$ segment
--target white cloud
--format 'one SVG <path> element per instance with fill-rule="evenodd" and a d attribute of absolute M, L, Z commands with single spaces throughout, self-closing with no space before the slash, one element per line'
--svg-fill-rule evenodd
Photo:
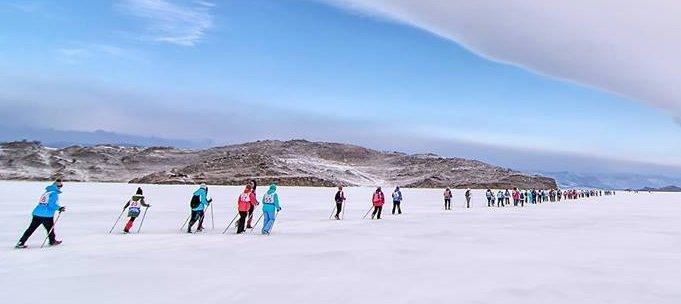
<path fill-rule="evenodd" d="M 681 29 L 678 22 L 681 15 L 681 2 L 669 0 L 556 0 L 548 1 L 526 0 L 344 0 L 321 0 L 352 9 L 382 16 L 423 29 L 461 44 L 465 47 L 487 58 L 519 66 L 540 73 L 604 89 L 666 110 L 676 116 L 681 115 Z"/>
<path fill-rule="evenodd" d="M 203 39 L 205 32 L 213 26 L 213 19 L 210 10 L 215 4 L 205 1 L 196 1 L 182 5 L 166 0 L 122 0 L 118 6 L 121 11 L 129 15 L 144 19 L 147 23 L 147 38 L 159 42 L 164 42 L 184 46 L 193 46 Z"/>
<path fill-rule="evenodd" d="M 63 62 L 70 64 L 77 64 L 104 56 L 109 57 L 139 61 L 144 61 L 143 57 L 136 51 L 111 45 L 93 43 L 95 44 L 84 44 L 80 43 L 73 46 L 60 48 L 56 50 L 57 58 Z"/>

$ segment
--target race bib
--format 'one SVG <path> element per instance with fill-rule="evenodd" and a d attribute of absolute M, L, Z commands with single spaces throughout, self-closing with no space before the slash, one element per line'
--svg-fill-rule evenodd
<path fill-rule="evenodd" d="M 39 198 L 39 202 L 38 203 L 43 205 L 47 205 L 51 194 L 52 193 L 46 192 Z"/>
<path fill-rule="evenodd" d="M 249 194 L 243 193 L 242 195 L 241 193 L 240 200 L 243 202 L 249 202 L 251 201 L 250 196 Z"/>
<path fill-rule="evenodd" d="M 274 203 L 274 199 L 272 195 L 268 194 L 266 194 L 264 198 L 264 203 L 267 204 L 272 204 Z"/>
<path fill-rule="evenodd" d="M 138 208 L 140 207 L 140 203 L 137 201 L 131 200 L 130 203 L 130 208 Z"/>

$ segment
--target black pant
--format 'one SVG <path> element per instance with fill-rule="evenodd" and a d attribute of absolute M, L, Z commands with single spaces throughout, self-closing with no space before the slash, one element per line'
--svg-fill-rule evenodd
<path fill-rule="evenodd" d="M 52 229 L 54 225 L 54 217 L 43 217 L 33 216 L 31 223 L 22 236 L 19 241 L 20 244 L 24 244 L 40 225 L 43 225 L 46 231 L 50 232 L 49 236 L 49 240 L 50 244 L 56 243 L 56 239 L 54 231 Z"/>
<path fill-rule="evenodd" d="M 204 215 L 204 211 L 202 210 L 200 211 L 192 211 L 191 214 L 191 219 L 188 226 L 188 231 L 190 231 L 194 224 L 198 221 L 199 223 L 197 228 L 198 230 L 202 230 L 203 228 L 202 224 L 203 224 Z"/>
<path fill-rule="evenodd" d="M 240 215 L 238 222 L 238 226 L 237 233 L 243 233 L 245 230 L 245 224 L 248 213 L 247 211 L 239 211 L 239 215 Z"/>
<path fill-rule="evenodd" d="M 398 214 L 402 214 L 401 208 L 400 206 L 401 202 L 399 201 L 393 201 L 392 215 L 393 213 L 394 215 L 397 208 Z"/>
<path fill-rule="evenodd" d="M 471 198 L 470 197 L 466 197 L 467 208 L 470 208 L 470 202 Z"/>
<path fill-rule="evenodd" d="M 341 202 L 336 202 L 336 215 L 334 216 L 338 217 L 339 217 L 339 216 L 342 211 L 343 203 Z"/>
<path fill-rule="evenodd" d="M 250 228 L 251 226 L 255 206 L 253 205 L 251 205 L 249 210 L 248 213 L 248 218 L 247 227 Z"/>
<path fill-rule="evenodd" d="M 445 198 L 444 200 L 444 204 L 445 210 L 450 210 L 451 208 L 451 198 Z"/>
<path fill-rule="evenodd" d="M 374 210 L 372 214 L 372 220 L 377 214 L 377 219 L 381 219 L 382 206 L 374 206 Z"/>

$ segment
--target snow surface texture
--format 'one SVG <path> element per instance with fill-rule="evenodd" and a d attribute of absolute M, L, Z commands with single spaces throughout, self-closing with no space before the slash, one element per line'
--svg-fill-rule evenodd
<path fill-rule="evenodd" d="M 600 197 L 560 203 L 547 203 L 521 208 L 486 208 L 482 191 L 474 191 L 473 209 L 462 209 L 463 191 L 454 190 L 454 211 L 442 211 L 441 189 L 404 189 L 403 216 L 391 216 L 387 203 L 382 221 L 363 220 L 373 188 L 347 188 L 348 204 L 345 221 L 328 220 L 335 188 L 281 187 L 282 211 L 271 236 L 219 234 L 233 215 L 240 187 L 210 187 L 210 194 L 215 200 L 216 230 L 192 235 L 179 232 L 178 228 L 186 218 L 190 195 L 195 186 L 143 186 L 148 202 L 152 204 L 140 235 L 121 235 L 122 223 L 112 235 L 106 234 L 137 185 L 125 184 L 66 183 L 62 199 L 68 210 L 58 224 L 57 234 L 65 243 L 55 248 L 37 249 L 46 234 L 41 227 L 28 242 L 30 250 L 11 249 L 30 220 L 30 212 L 46 183 L 24 182 L 0 182 L 0 286 L 3 302 L 13 303 L 406 303 L 681 303 L 681 195 L 666 193 L 619 193 L 613 197 Z M 388 198 L 392 189 L 384 189 Z M 211 227 L 209 215 L 206 226 Z"/>

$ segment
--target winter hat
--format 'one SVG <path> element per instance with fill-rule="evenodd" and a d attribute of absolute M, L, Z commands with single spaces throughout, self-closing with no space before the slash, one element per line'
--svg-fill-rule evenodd
<path fill-rule="evenodd" d="M 200 186 L 200 188 L 205 189 L 207 188 L 207 185 L 205 183 L 201 183 Z"/>
<path fill-rule="evenodd" d="M 269 190 L 268 192 L 272 193 L 276 191 L 277 187 L 277 185 L 273 183 L 269 185 Z"/>
<path fill-rule="evenodd" d="M 143 195 L 143 191 L 142 191 L 141 187 L 137 187 L 139 188 L 136 190 L 136 195 Z"/>

